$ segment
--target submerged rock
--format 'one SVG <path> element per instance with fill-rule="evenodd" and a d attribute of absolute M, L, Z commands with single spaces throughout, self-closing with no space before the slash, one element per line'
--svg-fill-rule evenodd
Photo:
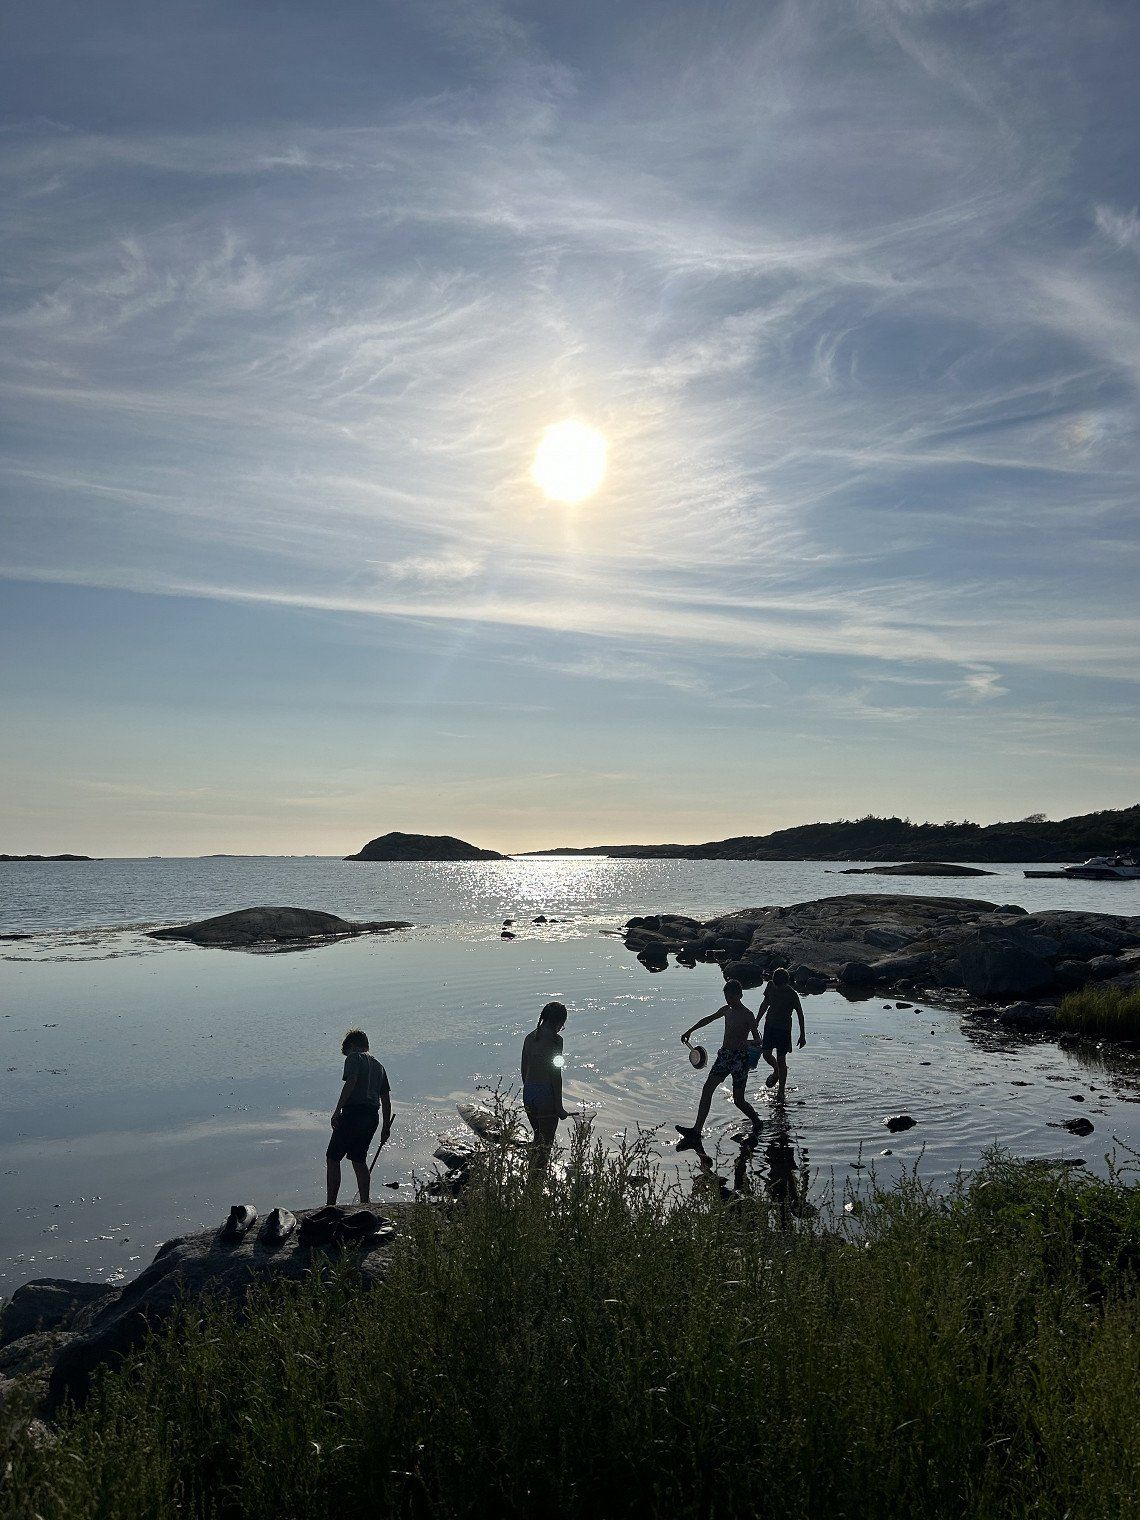
<path fill-rule="evenodd" d="M 149 938 L 188 941 L 199 945 L 239 948 L 274 945 L 294 948 L 305 944 L 322 942 L 372 933 L 384 933 L 411 927 L 407 921 L 383 921 L 363 922 L 351 921 L 321 911 L 288 907 L 255 907 L 220 915 L 186 925 L 166 927 L 149 931 Z"/>
<path fill-rule="evenodd" d="M 1084 1137 L 1094 1132 L 1094 1125 L 1089 1119 L 1081 1116 L 1064 1121 L 1062 1127 L 1074 1135 Z"/>

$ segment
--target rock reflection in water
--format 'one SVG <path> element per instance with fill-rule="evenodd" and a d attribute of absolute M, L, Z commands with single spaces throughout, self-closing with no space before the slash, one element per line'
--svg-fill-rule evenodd
<path fill-rule="evenodd" d="M 693 1176 L 693 1190 L 714 1185 L 724 1201 L 757 1196 L 758 1188 L 779 1212 L 782 1222 L 786 1223 L 792 1218 L 813 1218 L 818 1211 L 808 1198 L 810 1171 L 808 1152 L 802 1145 L 797 1152 L 796 1137 L 786 1114 L 781 1111 L 756 1133 L 738 1137 L 733 1142 L 737 1148 L 734 1157 L 723 1156 L 719 1148 L 715 1160 L 701 1143 L 695 1147 L 700 1169 Z M 731 1162 L 731 1184 L 718 1168 Z"/>

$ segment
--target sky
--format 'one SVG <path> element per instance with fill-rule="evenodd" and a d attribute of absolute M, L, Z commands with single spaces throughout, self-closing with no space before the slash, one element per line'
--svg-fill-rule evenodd
<path fill-rule="evenodd" d="M 1139 798 L 1137 484 L 1140 371 L 1140 8 L 1126 0 L 792 0 L 782 3 L 279 0 L 9 0 L 2 44 L 0 332 L 0 713 L 0 850 L 124 855 L 228 852 L 344 854 L 388 829 L 451 833 L 503 851 L 606 842 L 697 841 L 870 812 L 979 821 L 1127 806 Z M 547 501 L 529 473 L 542 430 L 569 418 L 602 430 L 609 444 L 603 488 L 576 507 Z"/>

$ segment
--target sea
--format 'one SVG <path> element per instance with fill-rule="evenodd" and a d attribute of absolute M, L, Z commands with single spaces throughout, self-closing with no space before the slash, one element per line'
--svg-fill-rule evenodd
<path fill-rule="evenodd" d="M 675 1123 L 692 1123 L 700 1082 L 679 1039 L 683 1028 L 721 1003 L 714 965 L 649 974 L 625 948 L 618 931 L 633 913 L 680 912 L 698 916 L 848 893 L 901 892 L 1123 914 L 1140 913 L 1140 883 L 1025 879 L 1022 866 L 992 865 L 982 878 L 841 876 L 846 862 L 718 862 L 539 857 L 461 864 L 362 863 L 328 858 L 207 857 L 0 864 L 0 932 L 28 937 L 0 940 L 0 1296 L 31 1279 L 54 1276 L 121 1282 L 139 1273 L 165 1239 L 219 1224 L 234 1202 L 295 1209 L 323 1202 L 324 1152 L 341 1073 L 340 1040 L 349 1026 L 363 1026 L 391 1078 L 396 1123 L 375 1170 L 374 1200 L 399 1200 L 432 1175 L 438 1139 L 458 1126 L 457 1104 L 517 1093 L 521 1042 L 547 1000 L 567 1003 L 565 1104 L 608 1147 L 642 1134 L 678 1186 L 794 1188 L 814 1206 L 837 1208 L 906 1171 L 944 1187 L 996 1146 L 1015 1156 L 1067 1160 L 1097 1171 L 1132 1166 L 1140 1149 L 1140 1061 L 1112 1047 L 1013 1038 L 939 1005 L 877 998 L 851 1003 L 834 991 L 805 999 L 808 1046 L 792 1053 L 787 1107 L 780 1113 L 757 1082 L 764 1125 L 759 1146 L 742 1154 L 727 1087 L 713 1105 L 705 1170 L 674 1150 Z M 147 929 L 258 905 L 316 908 L 359 919 L 408 919 L 411 930 L 285 952 L 222 950 L 147 938 Z M 1079 1139 L 1060 1126 L 1078 1114 L 1093 1121 L 1093 1134 Z M 918 1123 L 893 1135 L 884 1119 L 905 1111 Z M 343 1200 L 355 1195 L 347 1166 Z"/>

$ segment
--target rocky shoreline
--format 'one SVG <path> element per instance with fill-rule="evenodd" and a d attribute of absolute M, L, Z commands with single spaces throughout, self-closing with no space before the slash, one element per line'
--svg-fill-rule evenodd
<path fill-rule="evenodd" d="M 100 1367 L 115 1365 L 184 1305 L 204 1295 L 240 1300 L 253 1286 L 266 1281 L 301 1281 L 312 1274 L 350 1273 L 366 1291 L 384 1275 L 405 1203 L 396 1201 L 379 1210 L 376 1203 L 291 1211 L 276 1208 L 262 1220 L 253 1204 L 234 1205 L 228 1220 L 216 1227 L 164 1242 L 145 1271 L 125 1285 L 58 1278 L 35 1279 L 22 1285 L 0 1309 L 0 1410 L 13 1397 L 43 1431 L 66 1402 L 83 1402 Z M 439 1170 L 419 1189 L 419 1196 L 442 1205 L 463 1191 L 484 1142 L 497 1143 L 502 1139 L 494 1114 L 468 1105 L 467 1131 L 442 1135 L 434 1155 Z"/>
<path fill-rule="evenodd" d="M 4 1307 L 0 1327 L 0 1406 L 18 1392 L 33 1403 L 37 1416 L 51 1418 L 64 1402 L 85 1400 L 97 1369 L 114 1365 L 187 1302 L 204 1293 L 239 1298 L 259 1281 L 274 1279 L 300 1280 L 312 1272 L 327 1272 L 344 1263 L 368 1288 L 382 1273 L 394 1231 L 390 1221 L 369 1207 L 339 1210 L 346 1221 L 365 1216 L 359 1240 L 351 1247 L 311 1244 L 304 1237 L 304 1225 L 321 1211 L 298 1211 L 295 1228 L 280 1242 L 271 1241 L 265 1229 L 250 1228 L 231 1240 L 223 1227 L 169 1240 L 159 1248 L 150 1266 L 126 1286 L 61 1279 L 36 1279 L 19 1288 Z"/>
<path fill-rule="evenodd" d="M 1140 987 L 1140 916 L 1057 910 L 1029 913 L 1021 907 L 972 899 L 893 894 L 852 894 L 789 905 L 740 909 L 702 922 L 681 914 L 632 917 L 624 927 L 625 944 L 649 971 L 664 971 L 672 954 L 681 966 L 713 961 L 747 987 L 759 986 L 779 965 L 788 968 L 798 989 L 807 995 L 833 988 L 850 997 L 892 993 L 962 999 L 975 1008 L 997 1004 L 1012 1010 L 1032 998 L 1036 1023 L 1049 1022 L 1049 1002 L 1093 982 L 1130 990 Z"/>

